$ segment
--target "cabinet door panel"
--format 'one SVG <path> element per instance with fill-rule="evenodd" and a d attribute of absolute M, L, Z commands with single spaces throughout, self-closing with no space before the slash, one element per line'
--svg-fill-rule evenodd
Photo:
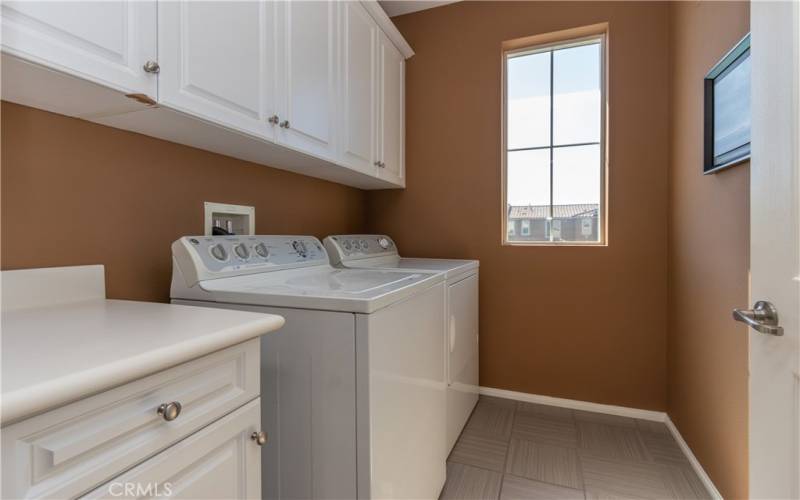
<path fill-rule="evenodd" d="M 381 32 L 379 45 L 380 97 L 381 106 L 380 113 L 380 137 L 379 160 L 386 164 L 379 171 L 379 175 L 383 178 L 404 185 L 404 69 L 405 63 L 403 57 L 386 36 Z"/>
<path fill-rule="evenodd" d="M 275 40 L 274 17 L 275 2 L 199 2 L 184 0 L 179 2 L 159 2 L 159 19 L 160 103 L 251 134 L 270 137 L 274 129 L 265 119 L 272 112 L 273 92 L 272 84 Z"/>
<path fill-rule="evenodd" d="M 256 399 L 120 476 L 91 492 L 84 498 L 157 497 L 163 496 L 178 499 L 219 499 L 224 498 L 253 499 L 260 498 L 260 464 L 261 448 L 250 437 L 253 432 L 260 430 L 260 399 Z M 132 487 L 132 494 L 128 494 L 126 487 Z"/>
<path fill-rule="evenodd" d="M 343 111 L 342 144 L 341 160 L 345 165 L 367 173 L 375 174 L 377 112 L 376 99 L 377 83 L 376 60 L 377 25 L 359 2 L 345 2 L 342 6 L 342 79 L 341 83 Z"/>
<path fill-rule="evenodd" d="M 143 71 L 144 62 L 156 59 L 156 3 L 152 1 L 128 1 L 118 0 L 103 2 L 75 1 L 45 2 L 4 1 L 0 11 L 2 18 L 2 48 L 4 52 L 128 93 L 143 93 L 155 99 L 157 95 L 157 76 Z"/>
<path fill-rule="evenodd" d="M 282 103 L 284 108 L 280 115 L 281 122 L 289 122 L 278 130 L 280 141 L 299 150 L 328 159 L 335 159 L 336 102 L 337 98 L 337 56 L 336 33 L 338 2 L 297 1 L 281 3 L 284 32 L 280 35 L 283 44 Z"/>

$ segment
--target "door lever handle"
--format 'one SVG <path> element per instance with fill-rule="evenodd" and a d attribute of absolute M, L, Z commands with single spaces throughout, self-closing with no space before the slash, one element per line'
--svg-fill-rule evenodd
<path fill-rule="evenodd" d="M 765 301 L 757 301 L 753 309 L 741 309 L 737 308 L 733 310 L 733 319 L 746 324 L 755 330 L 761 333 L 777 336 L 783 336 L 783 329 L 779 324 L 778 311 L 772 303 Z"/>

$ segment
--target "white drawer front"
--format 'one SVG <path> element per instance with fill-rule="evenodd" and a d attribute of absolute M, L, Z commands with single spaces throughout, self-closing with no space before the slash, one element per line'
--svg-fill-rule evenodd
<path fill-rule="evenodd" d="M 73 497 L 88 491 L 130 467 L 257 397 L 259 393 L 259 338 L 241 344 L 9 426 L 2 429 L 2 493 L 4 498 L 54 497 L 59 498 Z M 180 415 L 172 421 L 165 421 L 157 412 L 159 405 L 175 401 L 183 405 Z"/>
<path fill-rule="evenodd" d="M 261 496 L 260 475 L 261 448 L 251 438 L 252 434 L 260 429 L 260 398 L 248 404 L 127 472 L 92 491 L 85 498 L 130 498 L 165 497 L 176 499 L 255 499 Z"/>

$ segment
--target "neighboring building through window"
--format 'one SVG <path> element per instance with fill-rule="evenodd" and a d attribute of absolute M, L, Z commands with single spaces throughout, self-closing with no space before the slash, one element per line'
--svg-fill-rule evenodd
<path fill-rule="evenodd" d="M 505 244 L 526 243 L 555 244 L 562 243 L 603 244 L 605 228 L 604 95 L 604 36 L 599 36 L 512 51 L 505 53 L 505 172 Z"/>

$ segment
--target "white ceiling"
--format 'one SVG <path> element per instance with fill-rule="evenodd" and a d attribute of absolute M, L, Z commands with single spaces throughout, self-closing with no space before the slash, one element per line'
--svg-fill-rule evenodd
<path fill-rule="evenodd" d="M 414 12 L 433 8 L 457 2 L 458 0 L 379 0 L 380 4 L 388 15 L 392 17 Z"/>

